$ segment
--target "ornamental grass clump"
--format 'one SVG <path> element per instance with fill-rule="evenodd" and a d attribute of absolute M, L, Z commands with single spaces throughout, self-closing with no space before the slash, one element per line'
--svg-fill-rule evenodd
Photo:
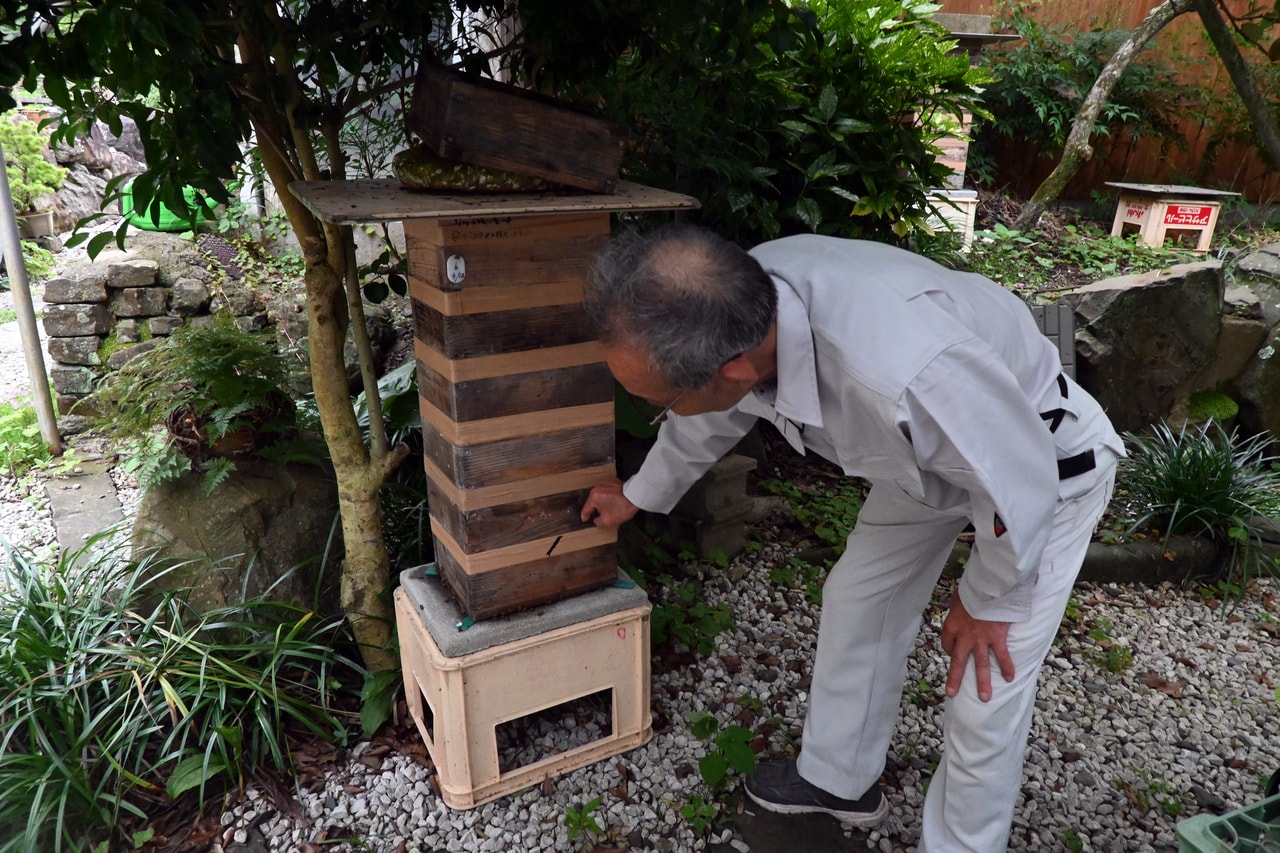
<path fill-rule="evenodd" d="M 358 665 L 340 654 L 342 625 L 321 620 L 311 611 L 261 598 L 197 614 L 174 593 L 153 594 L 143 589 L 146 581 L 165 569 L 154 562 L 126 560 L 104 548 L 105 534 L 80 552 L 45 564 L 6 544 L 0 580 L 0 766 L 0 851 L 134 849 L 129 835 L 184 795 L 204 801 L 222 791 L 238 788 L 257 770 L 292 769 L 288 734 L 345 742 L 348 725 L 334 704 L 339 675 L 345 683 Z"/>
<path fill-rule="evenodd" d="M 1195 534 L 1214 539 L 1222 553 L 1221 572 L 1229 578 L 1240 581 L 1242 590 L 1258 574 L 1278 576 L 1277 562 L 1262 551 L 1262 528 L 1267 519 L 1280 515 L 1280 459 L 1269 451 L 1273 438 L 1265 433 L 1244 439 L 1234 430 L 1227 432 L 1212 421 L 1200 426 L 1185 426 L 1177 432 L 1163 422 L 1153 427 L 1150 435 L 1125 434 L 1129 457 L 1120 463 L 1118 484 L 1129 505 L 1128 520 L 1132 529 L 1154 529 L 1168 534 Z"/>

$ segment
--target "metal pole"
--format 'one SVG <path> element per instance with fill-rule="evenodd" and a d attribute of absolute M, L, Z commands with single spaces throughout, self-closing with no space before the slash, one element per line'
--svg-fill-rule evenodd
<path fill-rule="evenodd" d="M 31 395 L 41 433 L 52 455 L 62 455 L 63 448 L 44 364 L 43 353 L 23 257 L 15 210 L 6 171 L 0 167 L 0 242 L 9 276 L 30 383 Z M 0 148 L 0 163 L 4 162 L 3 148 Z"/>

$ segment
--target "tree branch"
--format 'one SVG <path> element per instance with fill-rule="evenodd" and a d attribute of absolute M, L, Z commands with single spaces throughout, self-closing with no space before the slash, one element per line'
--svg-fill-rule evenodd
<path fill-rule="evenodd" d="M 1273 164 L 1280 164 L 1280 137 L 1266 101 L 1259 90 L 1249 67 L 1231 36 L 1231 32 L 1219 12 L 1217 0 L 1191 0 L 1193 4 L 1253 123 L 1261 146 Z"/>
<path fill-rule="evenodd" d="M 1152 37 L 1177 16 L 1191 9 L 1191 0 L 1166 0 L 1148 12 L 1145 18 L 1107 62 L 1082 103 L 1074 120 L 1064 147 L 1062 158 L 1053 171 L 1037 189 L 1013 225 L 1016 230 L 1025 230 L 1034 227 L 1049 204 L 1058 198 L 1062 191 L 1087 160 L 1091 159 L 1094 153 L 1090 141 L 1100 113 L 1116 84 L 1128 66 Z"/>

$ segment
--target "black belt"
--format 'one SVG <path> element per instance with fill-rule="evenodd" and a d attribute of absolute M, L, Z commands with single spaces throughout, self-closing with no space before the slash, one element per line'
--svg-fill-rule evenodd
<path fill-rule="evenodd" d="M 1091 449 L 1057 461 L 1058 471 L 1060 480 L 1069 479 L 1083 474 L 1095 469 L 1097 465 L 1094 451 Z M 1062 408 L 1056 408 L 1039 414 L 1045 420 L 1051 433 L 1055 433 L 1068 412 Z M 1068 395 L 1068 386 L 1064 375 L 1059 374 L 1057 380 L 1061 396 L 1065 400 Z"/>
<path fill-rule="evenodd" d="M 1094 450 L 1090 449 L 1073 456 L 1057 460 L 1058 471 L 1060 480 L 1069 479 L 1091 471 L 1097 467 Z"/>

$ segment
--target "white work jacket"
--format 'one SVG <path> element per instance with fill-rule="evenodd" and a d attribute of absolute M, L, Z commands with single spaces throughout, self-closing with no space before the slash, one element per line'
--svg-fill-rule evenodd
<path fill-rule="evenodd" d="M 761 418 L 774 423 L 798 452 L 814 451 L 876 487 L 900 489 L 919 502 L 942 511 L 965 507 L 975 529 L 975 559 L 961 579 L 961 597 L 973 617 L 1018 622 L 1026 616 L 1057 500 L 1088 490 L 1094 480 L 1086 476 L 1060 480 L 1056 460 L 1101 447 L 1123 456 L 1123 445 L 1098 404 L 1072 381 L 1062 382 L 1058 352 L 1038 329 L 1026 305 L 1003 287 L 981 276 L 949 270 L 921 256 L 883 244 L 803 234 L 762 244 L 752 251 L 778 288 L 776 383 L 752 390 L 731 410 L 667 419 L 639 472 L 625 483 L 624 494 L 640 509 L 667 513 L 695 481 Z M 1063 409 L 1065 413 L 1054 433 L 1040 413 Z"/>

